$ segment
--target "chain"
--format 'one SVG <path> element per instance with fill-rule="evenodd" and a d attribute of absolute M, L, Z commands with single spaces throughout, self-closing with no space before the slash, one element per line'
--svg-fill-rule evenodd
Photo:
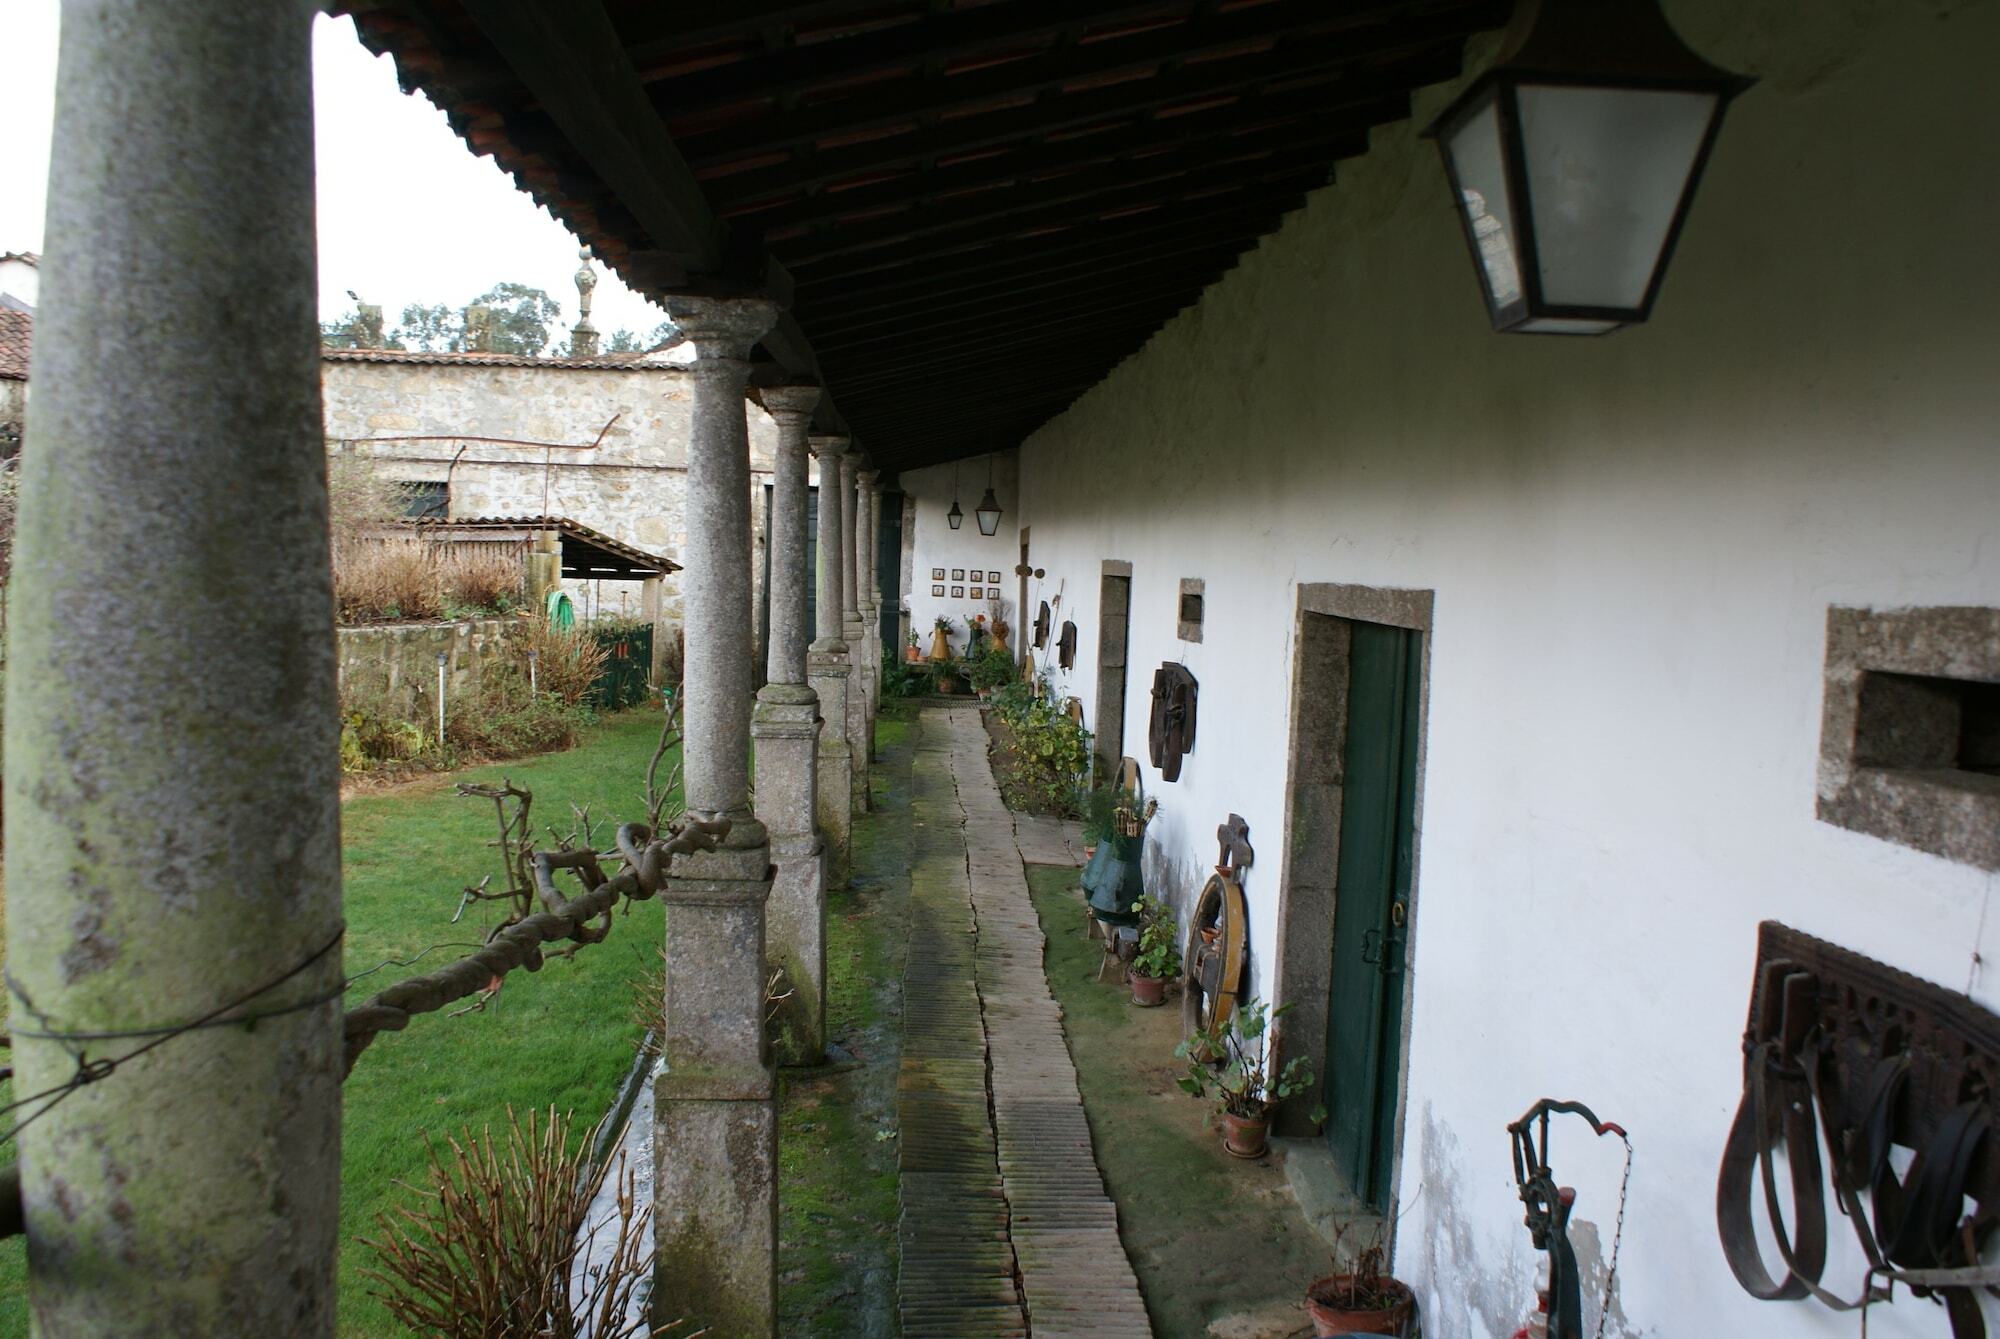
<path fill-rule="evenodd" d="M 1625 1160 L 1621 1183 L 1618 1208 L 1605 1285 L 1604 1294 L 1595 1339 L 1603 1339 L 1613 1297 L 1626 1214 L 1629 1186 L 1633 1162 L 1633 1147 L 1630 1138 L 1621 1129 L 1620 1136 L 1625 1148 Z"/>

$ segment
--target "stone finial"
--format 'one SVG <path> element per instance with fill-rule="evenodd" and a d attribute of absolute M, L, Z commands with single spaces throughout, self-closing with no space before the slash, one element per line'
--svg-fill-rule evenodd
<path fill-rule="evenodd" d="M 590 319 L 594 288 L 598 279 L 591 263 L 592 253 L 586 245 L 579 252 L 581 264 L 574 277 L 579 296 L 580 318 L 573 328 L 570 352 L 573 358 L 589 358 L 599 354 L 599 332 Z"/>

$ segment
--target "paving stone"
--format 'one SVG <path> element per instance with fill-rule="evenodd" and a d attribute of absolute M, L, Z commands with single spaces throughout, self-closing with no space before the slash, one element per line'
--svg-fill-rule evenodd
<path fill-rule="evenodd" d="M 1044 940 L 1028 894 L 1023 863 L 1081 865 L 1081 833 L 1077 825 L 1009 813 L 1001 801 L 986 758 L 986 735 L 975 709 L 930 709 L 922 715 L 912 822 L 923 832 L 914 874 L 913 929 L 905 981 L 907 1032 L 899 1089 L 902 1183 L 900 1310 L 905 1335 L 1120 1339 L 1152 1334 L 1137 1282 L 1118 1235 L 1116 1208 L 1104 1191 L 1057 1006 L 1043 971 Z"/>

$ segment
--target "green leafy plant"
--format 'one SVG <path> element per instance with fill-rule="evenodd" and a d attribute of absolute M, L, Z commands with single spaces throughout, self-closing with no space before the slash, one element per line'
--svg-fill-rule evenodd
<path fill-rule="evenodd" d="M 1117 832 L 1116 813 L 1121 797 L 1116 787 L 1111 785 L 1093 787 L 1081 783 L 1077 788 L 1073 806 L 1082 820 L 1083 838 L 1088 845 L 1101 845 Z"/>
<path fill-rule="evenodd" d="M 914 697 L 928 691 L 930 680 L 922 665 L 909 662 L 891 653 L 885 653 L 882 658 L 881 688 L 885 697 L 892 698 Z"/>
<path fill-rule="evenodd" d="M 1037 696 L 1036 686 L 1012 677 L 1008 682 L 995 688 L 991 701 L 997 713 L 1010 725 L 1022 717 Z"/>
<path fill-rule="evenodd" d="M 1134 905 L 1141 918 L 1137 949 L 1131 969 L 1141 975 L 1158 980 L 1167 980 L 1179 976 L 1182 964 L 1178 946 L 1178 925 L 1171 909 L 1151 898 L 1142 898 Z"/>
<path fill-rule="evenodd" d="M 1066 815 L 1073 813 L 1077 781 L 1089 768 L 1091 735 L 1051 701 L 1037 696 L 1007 722 L 1013 735 L 1009 751 L 1019 780 L 1031 799 Z"/>
<path fill-rule="evenodd" d="M 1005 651 L 989 648 L 978 655 L 967 659 L 965 663 L 966 678 L 975 690 L 989 691 L 1013 682 L 1016 676 L 1016 668 L 1010 655 Z"/>
<path fill-rule="evenodd" d="M 1267 1033 L 1269 1023 L 1290 1010 L 1290 1003 L 1271 1012 L 1263 1001 L 1251 997 L 1239 1005 L 1221 1042 L 1221 1060 L 1203 1058 L 1213 1046 L 1206 1037 L 1193 1037 L 1177 1046 L 1175 1056 L 1185 1062 L 1186 1071 L 1176 1084 L 1193 1097 L 1213 1099 L 1219 1111 L 1243 1119 L 1263 1119 L 1279 1101 L 1310 1089 L 1314 1081 L 1313 1071 L 1305 1057 L 1295 1057 L 1283 1065 L 1275 1078 L 1267 1073 Z M 1325 1120 L 1325 1109 L 1316 1107 L 1311 1119 L 1317 1124 Z"/>

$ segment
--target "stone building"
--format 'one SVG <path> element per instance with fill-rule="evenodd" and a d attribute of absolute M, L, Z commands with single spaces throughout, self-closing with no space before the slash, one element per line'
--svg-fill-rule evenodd
<path fill-rule="evenodd" d="M 537 516 L 566 517 L 644 551 L 678 560 L 686 542 L 685 496 L 691 392 L 687 368 L 672 349 L 644 357 L 612 355 L 577 360 L 484 353 L 431 353 L 372 350 L 325 350 L 322 382 L 328 450 L 366 454 L 382 475 L 412 486 L 414 510 L 450 520 Z M 642 610 L 639 583 L 564 580 L 580 616 L 639 617 Z M 761 519 L 774 433 L 770 418 L 753 408 L 750 415 L 754 514 Z M 670 638 L 681 617 L 676 582 L 668 577 L 661 605 L 662 632 Z"/>

